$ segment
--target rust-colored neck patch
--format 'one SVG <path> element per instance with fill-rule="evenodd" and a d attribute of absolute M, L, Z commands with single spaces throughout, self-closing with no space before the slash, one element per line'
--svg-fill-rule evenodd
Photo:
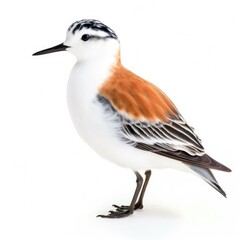
<path fill-rule="evenodd" d="M 118 54 L 117 63 L 112 70 L 112 75 L 106 80 L 99 90 L 100 94 L 109 100 L 115 108 L 115 109 L 124 114 L 130 117 L 135 120 L 144 120 L 154 122 L 159 120 L 168 124 L 169 120 L 168 116 L 172 116 L 178 113 L 176 108 L 169 98 L 158 88 L 154 85 L 150 83 L 138 76 L 133 73 L 122 66 L 120 61 L 120 57 Z"/>

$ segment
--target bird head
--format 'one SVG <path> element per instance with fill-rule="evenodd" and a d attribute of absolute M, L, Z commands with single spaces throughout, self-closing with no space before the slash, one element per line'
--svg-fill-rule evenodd
<path fill-rule="evenodd" d="M 67 51 L 71 53 L 76 57 L 79 62 L 89 60 L 96 58 L 101 58 L 105 56 L 113 55 L 114 56 L 118 53 L 119 49 L 119 41 L 117 36 L 113 30 L 104 24 L 97 20 L 89 19 L 83 19 L 75 22 L 69 27 L 67 31 L 66 40 L 62 43 L 53 47 L 37 52 L 33 54 L 34 56 L 46 54 L 61 51 Z"/>

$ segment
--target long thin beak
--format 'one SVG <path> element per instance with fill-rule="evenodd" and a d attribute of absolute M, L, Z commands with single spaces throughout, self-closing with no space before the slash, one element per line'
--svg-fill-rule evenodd
<path fill-rule="evenodd" d="M 41 55 L 55 52 L 64 51 L 70 46 L 67 46 L 62 43 L 58 45 L 41 51 L 39 51 L 33 54 L 33 56 Z"/>

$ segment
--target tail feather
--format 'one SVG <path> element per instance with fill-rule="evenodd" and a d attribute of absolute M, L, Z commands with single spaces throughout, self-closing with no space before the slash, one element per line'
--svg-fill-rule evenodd
<path fill-rule="evenodd" d="M 211 170 L 193 165 L 187 165 L 196 173 L 206 182 L 220 193 L 225 197 L 226 197 L 226 194 L 220 186 L 217 181 L 213 174 L 212 174 Z"/>

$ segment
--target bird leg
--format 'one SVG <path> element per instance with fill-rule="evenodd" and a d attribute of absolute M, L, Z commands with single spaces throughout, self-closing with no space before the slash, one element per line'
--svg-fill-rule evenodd
<path fill-rule="evenodd" d="M 143 180 L 142 176 L 136 171 L 134 171 L 135 174 L 137 178 L 136 181 L 137 184 L 136 187 L 132 200 L 130 204 L 130 206 L 124 206 L 124 208 L 118 207 L 117 206 L 116 211 L 109 211 L 109 214 L 107 215 L 99 215 L 96 217 L 109 218 L 119 218 L 126 217 L 133 213 L 134 211 L 136 202 L 141 189 L 142 188 Z M 117 205 L 112 205 L 115 206 Z"/>
<path fill-rule="evenodd" d="M 147 170 L 145 173 L 145 177 L 146 175 L 143 187 L 138 200 L 136 204 L 135 205 L 135 209 L 134 207 L 135 211 L 137 209 L 142 209 L 143 207 L 143 200 L 144 196 L 149 180 L 151 176 L 151 170 Z"/>
<path fill-rule="evenodd" d="M 145 180 L 143 185 L 142 190 L 140 194 L 139 198 L 134 207 L 134 210 L 141 209 L 143 208 L 143 200 L 144 196 L 149 180 L 151 176 L 151 170 L 147 170 L 145 173 Z M 129 208 L 129 206 L 121 205 L 123 206 L 113 205 L 116 209 L 118 211 L 127 210 L 125 209 Z"/>

